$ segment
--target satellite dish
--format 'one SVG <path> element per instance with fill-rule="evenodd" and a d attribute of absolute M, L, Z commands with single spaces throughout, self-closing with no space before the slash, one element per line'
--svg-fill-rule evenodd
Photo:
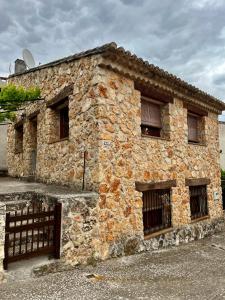
<path fill-rule="evenodd" d="M 32 53 L 27 49 L 23 49 L 22 55 L 23 53 L 23 59 L 26 65 L 29 69 L 35 67 L 35 63 Z"/>

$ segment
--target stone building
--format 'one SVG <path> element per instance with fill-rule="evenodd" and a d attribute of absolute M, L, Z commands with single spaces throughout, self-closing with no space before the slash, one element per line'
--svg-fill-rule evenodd
<path fill-rule="evenodd" d="M 221 156 L 220 154 L 220 159 L 221 169 L 225 170 L 225 122 L 221 121 L 219 123 L 219 134 L 220 148 Z"/>
<path fill-rule="evenodd" d="M 79 208 L 74 207 L 70 241 L 63 244 L 65 255 L 75 262 L 86 246 L 89 250 L 86 258 L 102 259 L 144 250 L 173 245 L 203 237 L 219 228 L 223 221 L 220 180 L 220 161 L 218 116 L 225 108 L 225 104 L 174 76 L 124 50 L 113 43 L 106 45 L 13 75 L 9 78 L 9 82 L 27 87 L 36 85 L 41 88 L 43 100 L 39 100 L 25 107 L 23 112 L 19 114 L 15 123 L 9 127 L 8 167 L 10 176 L 25 177 L 34 176 L 38 181 L 71 186 L 78 191 L 82 190 L 96 192 L 98 196 L 88 214 L 78 213 Z"/>

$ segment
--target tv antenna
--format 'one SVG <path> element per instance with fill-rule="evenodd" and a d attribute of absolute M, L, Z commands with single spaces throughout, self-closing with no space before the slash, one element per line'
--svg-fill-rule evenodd
<path fill-rule="evenodd" d="M 26 66 L 28 69 L 33 68 L 35 67 L 35 63 L 32 53 L 27 49 L 23 49 L 22 56 L 23 54 L 23 59 L 26 65 Z"/>
<path fill-rule="evenodd" d="M 12 65 L 10 61 L 9 68 L 9 73 L 11 76 L 12 72 Z"/>

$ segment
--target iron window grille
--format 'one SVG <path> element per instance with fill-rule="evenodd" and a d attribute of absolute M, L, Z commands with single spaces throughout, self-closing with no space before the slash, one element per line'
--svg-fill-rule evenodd
<path fill-rule="evenodd" d="M 192 220 L 200 218 L 208 215 L 207 193 L 207 186 L 203 185 L 205 186 L 193 186 L 189 187 L 190 197 L 190 202 L 191 218 Z"/>
<path fill-rule="evenodd" d="M 144 235 L 147 235 L 164 229 L 169 228 L 172 226 L 171 217 L 171 193 L 170 189 L 165 189 L 161 190 L 152 190 L 144 192 L 143 193 L 143 219 L 144 231 Z"/>

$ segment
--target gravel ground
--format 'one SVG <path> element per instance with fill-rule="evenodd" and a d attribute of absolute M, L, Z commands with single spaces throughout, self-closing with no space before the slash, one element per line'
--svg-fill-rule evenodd
<path fill-rule="evenodd" d="M 95 267 L 90 266 L 65 272 L 52 274 L 38 278 L 31 278 L 17 282 L 4 284 L 0 286 L 0 299 L 17 300 L 27 300 L 64 299 L 62 300 L 73 299 L 77 300 L 84 299 L 166 299 L 208 299 L 212 300 L 216 299 L 225 299 L 225 232 L 203 240 L 165 250 L 152 253 L 146 253 L 110 260 L 99 264 Z M 89 274 L 98 274 L 95 277 Z"/>

